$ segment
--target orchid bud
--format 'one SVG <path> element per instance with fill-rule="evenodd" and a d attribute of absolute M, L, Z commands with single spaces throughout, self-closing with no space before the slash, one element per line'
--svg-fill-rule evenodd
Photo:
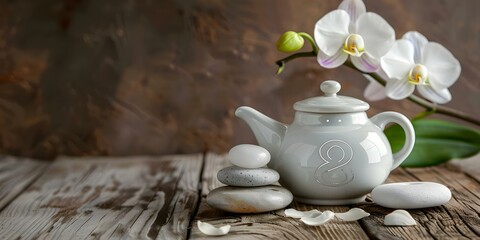
<path fill-rule="evenodd" d="M 276 44 L 278 50 L 282 52 L 288 53 L 296 51 L 302 48 L 304 44 L 304 40 L 302 36 L 301 36 L 297 33 L 293 31 L 288 31 L 283 34 L 279 39 Z"/>

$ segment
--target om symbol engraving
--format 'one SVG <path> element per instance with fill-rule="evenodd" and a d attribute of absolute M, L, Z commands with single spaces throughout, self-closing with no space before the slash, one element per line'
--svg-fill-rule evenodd
<path fill-rule="evenodd" d="M 343 141 L 339 140 L 331 140 L 324 143 L 319 149 L 319 154 L 324 163 L 319 166 L 315 172 L 316 181 L 324 185 L 329 186 L 341 186 L 346 184 L 350 182 L 354 179 L 354 172 L 350 169 L 347 170 L 343 168 L 345 166 L 352 160 L 353 156 L 353 151 L 350 145 Z"/>

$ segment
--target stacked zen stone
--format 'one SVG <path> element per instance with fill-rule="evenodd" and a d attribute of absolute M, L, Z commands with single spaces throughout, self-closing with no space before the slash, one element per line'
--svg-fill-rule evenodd
<path fill-rule="evenodd" d="M 270 153 L 265 149 L 256 145 L 242 144 L 231 149 L 228 156 L 230 161 L 234 166 L 228 167 L 223 169 L 218 172 L 217 177 L 219 181 L 228 186 L 215 189 L 208 194 L 207 199 L 207 203 L 212 207 L 226 211 L 238 213 L 256 213 L 270 211 L 284 208 L 292 202 L 293 196 L 290 191 L 280 186 L 272 185 L 278 181 L 280 177 L 277 171 L 264 167 L 270 160 Z"/>

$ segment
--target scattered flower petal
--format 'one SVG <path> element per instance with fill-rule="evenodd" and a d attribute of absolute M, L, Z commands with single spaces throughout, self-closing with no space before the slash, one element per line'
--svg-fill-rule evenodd
<path fill-rule="evenodd" d="M 362 218 L 370 216 L 370 214 L 366 212 L 362 209 L 358 208 L 353 208 L 348 211 L 344 213 L 335 213 L 335 216 L 345 221 L 356 221 Z"/>
<path fill-rule="evenodd" d="M 323 213 L 318 210 L 314 209 L 309 211 L 299 211 L 295 209 L 291 208 L 290 209 L 286 209 L 284 212 L 287 217 L 298 218 L 302 218 L 307 217 L 311 218 L 316 217 L 322 214 Z"/>
<path fill-rule="evenodd" d="M 350 20 L 348 13 L 342 10 L 334 10 L 323 17 L 315 24 L 314 37 L 317 44 L 319 48 L 324 54 L 328 56 L 332 56 L 340 50 L 345 40 L 349 34 L 348 29 L 349 24 Z"/>
<path fill-rule="evenodd" d="M 197 221 L 197 225 L 199 229 L 203 234 L 211 236 L 217 236 L 226 235 L 229 231 L 231 227 L 230 225 L 226 225 L 218 228 L 208 223 L 200 222 L 202 221 Z"/>
<path fill-rule="evenodd" d="M 335 215 L 336 214 L 331 211 L 327 210 L 328 211 L 325 211 L 320 215 L 316 217 L 305 217 L 301 218 L 301 221 L 308 225 L 313 226 L 317 226 L 322 225 L 333 219 Z"/>
<path fill-rule="evenodd" d="M 385 216 L 384 223 L 384 225 L 391 226 L 409 226 L 416 225 L 416 221 L 413 218 L 407 211 L 403 210 L 395 210 L 395 211 Z"/>

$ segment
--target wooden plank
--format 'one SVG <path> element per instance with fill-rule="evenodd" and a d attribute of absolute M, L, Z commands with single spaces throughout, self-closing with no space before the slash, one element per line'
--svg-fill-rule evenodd
<path fill-rule="evenodd" d="M 452 199 L 444 208 L 451 219 L 451 221 L 444 221 L 447 219 L 443 216 L 434 216 L 439 219 L 442 219 L 440 227 L 447 228 L 451 228 L 455 230 L 463 236 L 470 239 L 480 239 L 480 185 L 477 181 L 469 177 L 465 173 L 442 167 L 433 167 L 435 168 L 415 169 L 407 169 L 407 171 L 422 181 L 432 181 L 441 183 L 449 187 L 453 195 Z"/>
<path fill-rule="evenodd" d="M 208 193 L 214 189 L 225 185 L 218 181 L 217 176 L 217 172 L 226 167 L 233 165 L 226 159 L 226 155 L 221 155 L 210 153 L 208 153 L 205 158 L 204 170 L 202 176 L 202 189 L 201 194 L 204 198 Z"/>
<path fill-rule="evenodd" d="M 474 156 L 466 159 L 453 160 L 449 162 L 448 166 L 451 166 L 465 173 L 469 176 L 475 179 L 480 183 L 480 154 L 478 154 Z"/>
<path fill-rule="evenodd" d="M 384 219 L 387 214 L 391 213 L 394 209 L 383 208 L 373 203 L 370 197 L 367 197 L 368 202 L 364 204 L 360 204 L 359 207 L 370 213 L 372 216 L 360 220 L 360 222 L 370 238 L 390 240 L 401 239 L 409 239 L 413 240 L 420 239 L 433 239 L 433 237 L 422 224 L 417 219 L 422 215 L 421 213 L 416 215 L 410 210 L 407 211 L 417 220 L 418 225 L 407 227 L 390 227 L 383 224 Z M 402 169 L 396 169 L 391 174 L 387 180 L 386 183 L 395 182 L 402 182 L 415 181 L 412 176 Z"/>
<path fill-rule="evenodd" d="M 456 172 L 443 167 L 422 168 L 414 169 L 398 169 L 393 172 L 389 179 L 390 182 L 420 181 L 431 181 L 441 183 L 449 187 L 453 194 L 453 198 L 444 206 L 425 209 L 408 210 L 419 225 L 412 227 L 388 227 L 383 225 L 383 220 L 386 214 L 390 213 L 393 209 L 382 208 L 372 203 L 368 203 L 361 206 L 365 211 L 372 213 L 372 217 L 360 220 L 362 224 L 369 236 L 378 239 L 476 239 L 480 237 L 479 233 L 480 221 L 478 217 L 480 212 L 478 203 L 480 194 L 478 183 L 461 172 Z"/>
<path fill-rule="evenodd" d="M 136 239 L 178 239 L 187 237 L 187 229 L 198 200 L 198 184 L 203 161 L 203 155 L 187 155 L 182 156 L 113 158 L 75 159 L 62 159 L 54 162 L 44 175 L 40 178 L 0 213 L 0 239 L 82 239 L 86 238 L 101 239 L 131 238 Z"/>
<path fill-rule="evenodd" d="M 203 182 L 202 187 L 202 198 L 199 209 L 192 224 L 191 239 L 208 239 L 208 237 L 202 234 L 198 229 L 195 222 L 198 220 L 210 223 L 216 226 L 221 225 L 228 224 L 232 225 L 230 233 L 226 236 L 214 238 L 217 239 L 369 239 L 358 222 L 341 222 L 336 220 L 326 225 L 314 227 L 306 225 L 295 219 L 285 217 L 283 209 L 281 210 L 258 214 L 237 214 L 229 213 L 214 209 L 206 204 L 205 198 L 209 191 L 223 185 L 216 179 L 216 174 L 222 167 L 231 166 L 224 155 L 207 154 L 205 162 L 204 172 L 202 178 Z M 348 207 L 344 206 L 326 207 L 322 207 L 302 204 L 294 202 L 289 206 L 301 210 L 310 210 L 315 208 L 321 211 L 328 209 L 338 212 L 348 211 Z"/>
<path fill-rule="evenodd" d="M 8 156 L 0 157 L 0 210 L 2 209 L 9 203 L 27 187 L 44 172 L 45 168 L 49 165 L 49 162 L 43 161 L 37 161 L 29 159 L 25 159 Z"/>

